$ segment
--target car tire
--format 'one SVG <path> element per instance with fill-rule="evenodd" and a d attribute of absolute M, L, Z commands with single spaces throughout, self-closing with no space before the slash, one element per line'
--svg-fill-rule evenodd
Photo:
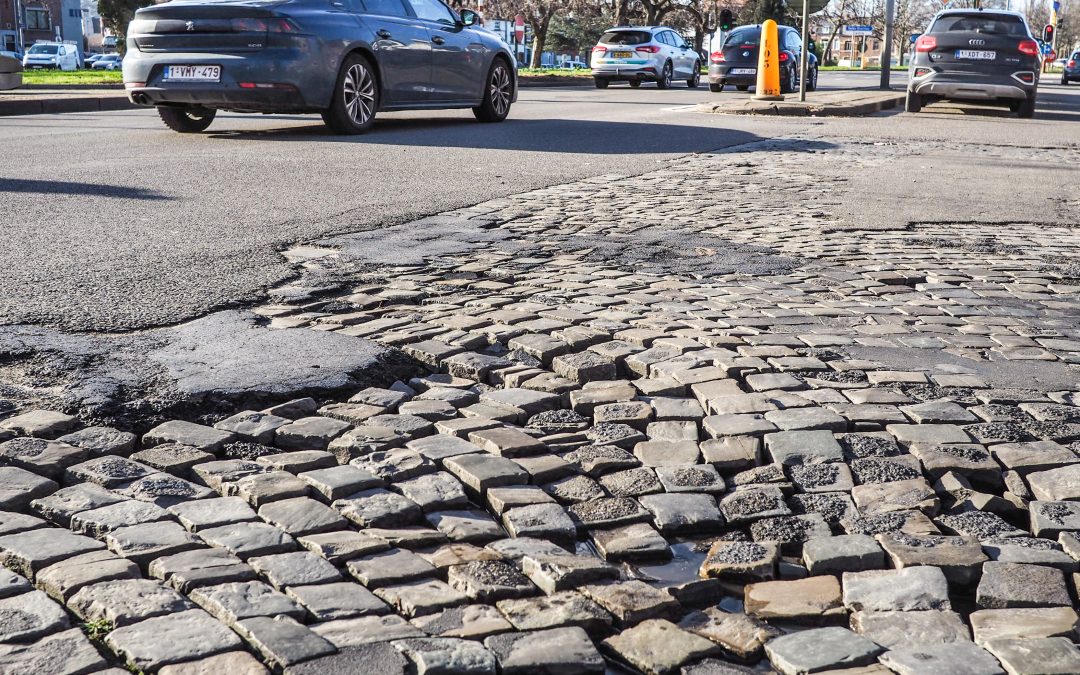
<path fill-rule="evenodd" d="M 724 85 L 714 83 L 710 83 L 709 88 L 712 93 L 720 93 L 723 91 Z"/>
<path fill-rule="evenodd" d="M 811 92 L 816 91 L 818 82 L 818 70 L 817 66 L 812 66 L 809 70 L 806 86 L 806 91 Z"/>
<path fill-rule="evenodd" d="M 670 89 L 673 69 L 670 61 L 665 63 L 660 76 L 657 82 L 657 89 Z"/>
<path fill-rule="evenodd" d="M 1063 75 L 1060 84 L 1063 86 L 1067 86 L 1070 80 Z"/>
<path fill-rule="evenodd" d="M 700 80 L 700 63 L 695 61 L 693 74 L 691 78 L 687 80 L 687 87 L 691 89 L 695 89 L 699 86 Z"/>
<path fill-rule="evenodd" d="M 594 84 L 597 89 L 607 89 L 610 83 L 608 79 L 604 78 L 594 78 Z"/>
<path fill-rule="evenodd" d="M 631 88 L 639 88 L 642 84 L 641 80 L 629 80 L 628 83 Z"/>
<path fill-rule="evenodd" d="M 1034 92 L 1030 94 L 1023 100 L 1010 105 L 1010 109 L 1017 114 L 1018 118 L 1033 118 L 1035 111 L 1036 97 Z"/>
<path fill-rule="evenodd" d="M 512 73 L 506 59 L 496 57 L 490 69 L 486 80 L 484 101 L 481 105 L 472 109 L 477 120 L 484 123 L 493 123 L 502 122 L 508 115 L 512 104 L 514 92 L 514 85 Z"/>
<path fill-rule="evenodd" d="M 750 85 L 736 85 L 736 89 L 739 91 L 748 91 L 750 87 Z"/>
<path fill-rule="evenodd" d="M 781 95 L 785 94 L 794 93 L 797 88 L 797 68 L 793 65 L 788 71 L 786 77 L 782 76 L 781 75 L 780 90 Z"/>
<path fill-rule="evenodd" d="M 170 129 L 179 133 L 201 133 L 209 127 L 215 118 L 216 110 L 207 108 L 158 106 L 157 111 L 164 124 Z"/>
<path fill-rule="evenodd" d="M 905 111 L 909 113 L 916 113 L 920 112 L 923 105 L 923 97 L 909 90 L 908 89 L 905 100 Z"/>
<path fill-rule="evenodd" d="M 321 115 L 325 123 L 334 133 L 348 135 L 364 134 L 371 129 L 379 106 L 380 92 L 374 69 L 368 58 L 358 52 L 347 56 L 341 66 L 330 107 Z"/>

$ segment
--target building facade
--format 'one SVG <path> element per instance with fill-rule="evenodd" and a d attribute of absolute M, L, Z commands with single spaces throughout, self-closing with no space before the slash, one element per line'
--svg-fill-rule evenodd
<path fill-rule="evenodd" d="M 92 50 L 100 50 L 104 31 L 101 19 L 97 12 L 97 0 L 0 0 L 0 51 L 24 51 L 31 45 L 40 40 L 53 41 L 58 39 L 75 43 L 82 54 Z"/>

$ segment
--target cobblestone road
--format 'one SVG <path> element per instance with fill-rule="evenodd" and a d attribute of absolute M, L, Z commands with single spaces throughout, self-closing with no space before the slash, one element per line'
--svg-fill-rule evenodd
<path fill-rule="evenodd" d="M 1076 610 L 1080 536 L 1080 232 L 1032 223 L 918 223 L 903 229 L 856 230 L 832 212 L 839 165 L 854 173 L 917 149 L 917 144 L 877 147 L 784 140 L 690 158 L 635 178 L 600 177 L 493 201 L 398 227 L 343 237 L 287 253 L 304 271 L 257 312 L 278 329 L 332 331 L 402 349 L 415 363 L 417 375 L 338 400 L 301 399 L 231 417 L 167 422 L 141 435 L 92 427 L 59 412 L 12 410 L 0 422 L 0 582 L 0 673 L 90 673 L 116 664 L 165 673 L 260 673 L 265 666 L 290 673 L 603 673 L 607 668 L 702 675 L 772 669 L 787 674 L 866 666 L 864 673 L 1080 672 Z M 1076 152 L 1046 150 L 1057 161 L 1080 162 Z"/>

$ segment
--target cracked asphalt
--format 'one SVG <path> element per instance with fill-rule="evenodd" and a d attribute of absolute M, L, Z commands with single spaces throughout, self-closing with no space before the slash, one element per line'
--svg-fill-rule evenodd
<path fill-rule="evenodd" d="M 1037 148 L 1076 147 L 1080 93 L 1050 83 L 1042 88 L 1041 111 L 1036 121 L 1018 121 L 997 110 L 940 108 L 915 117 L 890 112 L 862 119 L 775 119 L 701 115 L 677 109 L 714 96 L 706 91 L 613 88 L 603 92 L 585 88 L 525 89 L 508 123 L 482 127 L 460 112 L 383 114 L 372 135 L 346 139 L 327 135 L 317 117 L 223 115 L 205 136 L 185 137 L 167 132 L 151 111 L 0 118 L 0 139 L 7 161 L 0 169 L 0 204 L 5 215 L 5 246 L 0 247 L 0 324 L 38 324 L 74 331 L 118 332 L 179 323 L 221 308 L 249 304 L 295 272 L 278 252 L 294 243 L 394 224 L 501 196 L 593 176 L 642 174 L 684 156 L 784 136 L 821 139 L 826 149 L 829 137 L 857 137 L 884 143 L 908 139 L 962 144 L 933 158 L 903 158 L 875 173 L 850 176 L 837 209 L 854 226 L 894 227 L 915 219 L 1067 222 L 1080 186 L 1075 170 L 1039 160 L 1037 149 L 1006 164 L 964 154 L 964 141 Z M 822 75 L 824 86 L 874 86 L 876 73 Z M 721 189 L 701 199 L 725 198 Z"/>

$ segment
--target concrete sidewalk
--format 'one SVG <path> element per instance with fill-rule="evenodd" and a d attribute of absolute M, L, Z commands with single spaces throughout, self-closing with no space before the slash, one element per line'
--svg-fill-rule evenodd
<path fill-rule="evenodd" d="M 0 91 L 0 116 L 7 116 L 77 112 L 87 112 L 128 109 L 136 107 L 128 100 L 123 86 L 109 86 L 89 87 L 77 85 L 66 86 L 37 87 L 32 85 L 13 90 Z"/>
<path fill-rule="evenodd" d="M 88 86 L 80 85 L 41 87 L 30 85 L 13 90 L 0 91 L 0 117 L 7 116 L 77 112 L 88 112 L 131 109 L 139 107 L 129 101 L 122 86 Z M 520 78 L 519 84 L 521 88 L 576 86 L 592 85 L 592 77 L 541 76 Z"/>
<path fill-rule="evenodd" d="M 785 101 L 758 101 L 740 94 L 739 98 L 729 98 L 697 104 L 696 112 L 711 113 L 754 115 L 805 116 L 858 116 L 893 108 L 901 104 L 906 93 L 902 90 L 859 89 L 807 93 L 807 102 L 799 102 L 797 93 L 786 95 Z"/>

